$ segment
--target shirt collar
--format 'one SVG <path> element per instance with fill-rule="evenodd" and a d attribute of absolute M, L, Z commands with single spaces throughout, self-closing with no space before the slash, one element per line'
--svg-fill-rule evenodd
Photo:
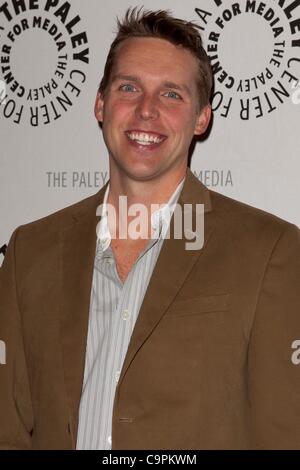
<path fill-rule="evenodd" d="M 101 218 L 97 228 L 97 243 L 101 245 L 102 251 L 105 251 L 109 246 L 111 242 L 111 236 L 108 225 L 107 212 L 107 202 L 109 190 L 109 183 L 108 185 L 105 192 L 102 207 Z"/>
<path fill-rule="evenodd" d="M 183 180 L 179 183 L 169 199 L 165 204 L 160 204 L 160 208 L 159 208 L 152 213 L 151 217 L 152 235 L 152 239 L 164 238 L 168 230 L 169 224 L 185 180 L 183 177 Z M 109 191 L 109 183 L 105 192 L 102 206 L 101 219 L 98 226 L 97 233 L 98 238 L 97 243 L 99 243 L 103 252 L 110 246 L 111 240 L 111 236 L 108 225 L 107 210 L 107 202 Z"/>

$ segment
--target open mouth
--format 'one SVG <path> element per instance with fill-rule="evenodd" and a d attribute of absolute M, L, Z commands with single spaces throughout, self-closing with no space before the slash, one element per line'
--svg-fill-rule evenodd
<path fill-rule="evenodd" d="M 167 137 L 164 135 L 152 132 L 140 131 L 127 131 L 125 132 L 130 142 L 133 144 L 144 147 L 153 148 L 163 143 L 163 142 Z"/>

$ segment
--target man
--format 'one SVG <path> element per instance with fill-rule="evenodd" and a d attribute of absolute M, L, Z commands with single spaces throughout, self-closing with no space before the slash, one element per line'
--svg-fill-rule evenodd
<path fill-rule="evenodd" d="M 209 125 L 211 110 L 209 101 L 212 79 L 209 64 L 196 27 L 165 12 L 128 11 L 110 50 L 95 106 L 96 118 L 101 124 L 109 156 L 110 181 L 98 194 L 39 221 L 21 227 L 13 234 L 1 272 L 1 294 L 0 331 L 7 348 L 7 364 L 1 367 L 0 412 L 0 448 L 73 449 L 259 449 L 300 448 L 300 384 L 298 346 L 300 334 L 300 280 L 299 229 L 285 221 L 209 190 L 196 179 L 187 167 L 189 147 L 193 137 L 204 133 Z M 187 250 L 187 235 L 174 237 L 176 201 L 183 210 L 192 206 L 193 215 L 204 204 L 204 246 Z M 124 212 L 120 196 L 125 196 L 128 208 L 139 202 L 146 210 L 148 224 L 139 237 L 130 228 L 133 212 Z M 165 205 L 153 211 L 152 203 Z"/>

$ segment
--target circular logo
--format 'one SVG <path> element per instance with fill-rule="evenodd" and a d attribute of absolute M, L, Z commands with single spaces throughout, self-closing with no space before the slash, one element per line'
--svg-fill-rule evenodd
<path fill-rule="evenodd" d="M 294 103 L 295 85 L 299 83 L 300 69 L 299 49 L 300 45 L 300 1 L 287 1 L 283 0 L 262 2 L 254 0 L 247 0 L 236 2 L 214 0 L 207 3 L 210 8 L 195 8 L 206 50 L 210 58 L 214 76 L 215 86 L 212 99 L 212 107 L 214 112 L 225 118 L 234 116 L 246 121 L 267 116 L 272 113 L 287 101 Z"/>
<path fill-rule="evenodd" d="M 70 2 L 58 0 L 12 0 L 0 4 L 0 113 L 2 117 L 16 124 L 26 124 L 34 128 L 50 124 L 59 119 L 72 108 L 80 95 L 87 78 L 86 69 L 89 62 L 89 48 L 87 34 L 83 27 L 81 18 L 73 9 Z"/>

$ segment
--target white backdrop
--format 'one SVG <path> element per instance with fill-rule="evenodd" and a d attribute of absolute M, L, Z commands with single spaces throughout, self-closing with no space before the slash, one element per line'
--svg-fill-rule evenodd
<path fill-rule="evenodd" d="M 103 140 L 93 113 L 94 100 L 108 50 L 116 29 L 115 16 L 122 16 L 128 6 L 133 5 L 130 1 L 70 0 L 0 0 L 0 128 L 1 158 L 0 247 L 7 242 L 14 228 L 44 216 L 96 192 L 107 181 L 108 159 Z M 208 140 L 196 145 L 191 167 L 206 186 L 229 196 L 273 213 L 300 226 L 299 195 L 299 181 L 300 165 L 299 157 L 300 63 L 300 6 L 290 0 L 281 7 L 279 1 L 267 0 L 263 3 L 258 1 L 196 0 L 142 0 L 147 9 L 171 9 L 176 16 L 195 21 L 202 27 L 203 40 L 211 58 L 215 73 L 214 122 Z"/>

